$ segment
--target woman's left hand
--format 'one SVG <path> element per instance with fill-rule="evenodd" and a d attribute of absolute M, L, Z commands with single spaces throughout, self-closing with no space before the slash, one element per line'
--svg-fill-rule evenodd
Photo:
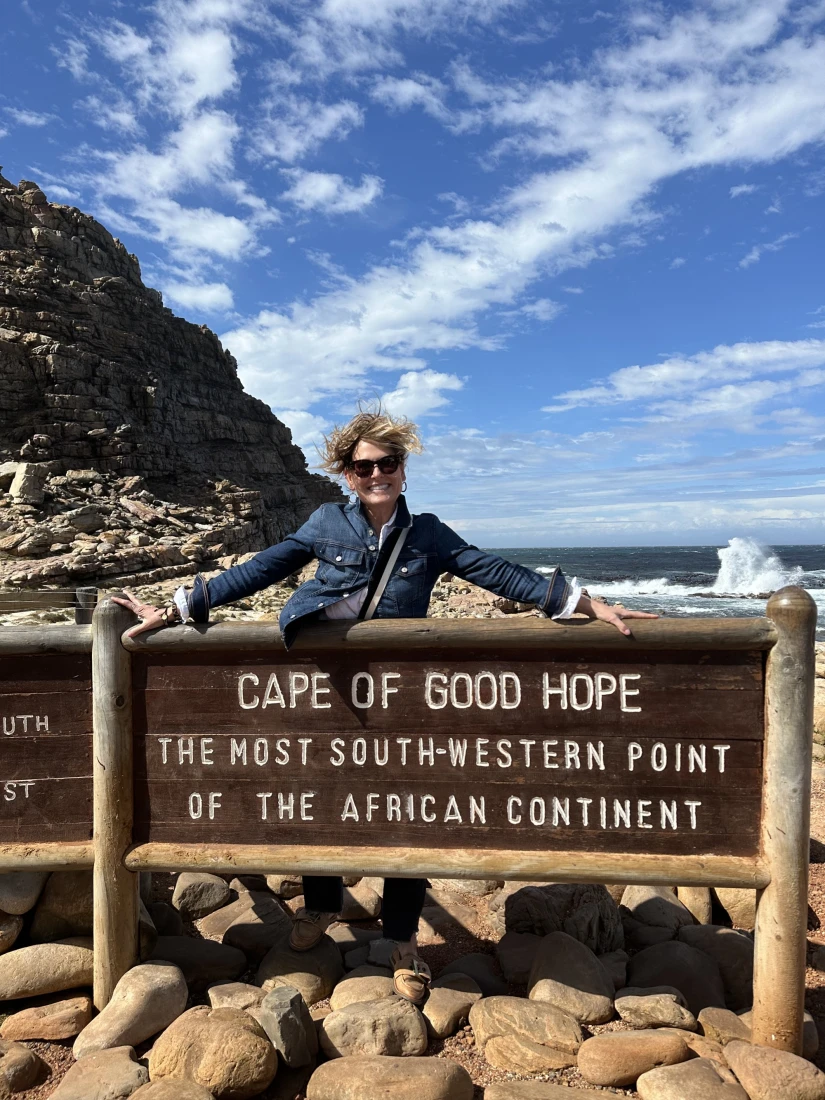
<path fill-rule="evenodd" d="M 575 610 L 587 614 L 592 618 L 600 620 L 613 626 L 626 636 L 632 636 L 632 630 L 624 624 L 624 619 L 658 619 L 658 614 L 626 609 L 622 607 L 616 607 L 582 596 Z"/>

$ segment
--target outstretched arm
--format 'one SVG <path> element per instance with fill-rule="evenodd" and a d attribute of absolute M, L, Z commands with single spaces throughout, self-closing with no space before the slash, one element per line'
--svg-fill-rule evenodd
<path fill-rule="evenodd" d="M 632 630 L 624 624 L 624 619 L 658 619 L 658 614 L 612 606 L 598 601 L 591 600 L 588 596 L 582 595 L 575 609 L 577 613 L 584 613 L 595 619 L 608 623 L 613 626 L 626 636 L 632 636 Z"/>

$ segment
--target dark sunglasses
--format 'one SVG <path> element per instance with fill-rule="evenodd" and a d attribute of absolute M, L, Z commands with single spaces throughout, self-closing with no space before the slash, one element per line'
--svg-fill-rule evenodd
<path fill-rule="evenodd" d="M 402 461 L 401 457 L 389 455 L 375 460 L 354 460 L 348 464 L 347 469 L 352 470 L 358 478 L 364 479 L 372 476 L 373 470 L 377 467 L 381 474 L 388 475 L 396 473 Z"/>

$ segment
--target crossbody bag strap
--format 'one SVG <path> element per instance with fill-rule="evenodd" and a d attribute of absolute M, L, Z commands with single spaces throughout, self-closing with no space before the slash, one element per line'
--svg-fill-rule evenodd
<path fill-rule="evenodd" d="M 397 537 L 389 552 L 386 563 L 378 581 L 374 588 L 368 588 L 366 599 L 359 616 L 360 620 L 368 620 L 372 618 L 385 589 L 410 529 L 409 527 L 396 529 L 389 537 L 397 533 Z"/>

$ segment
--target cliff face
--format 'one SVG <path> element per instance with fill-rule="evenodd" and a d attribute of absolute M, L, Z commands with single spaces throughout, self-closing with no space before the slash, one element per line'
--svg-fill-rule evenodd
<path fill-rule="evenodd" d="M 17 188 L 0 175 L 0 583 L 65 583 L 200 565 L 204 568 L 226 556 L 263 548 L 296 528 L 322 502 L 341 498 L 340 490 L 329 480 L 310 473 L 288 430 L 264 403 L 244 393 L 233 358 L 210 330 L 177 317 L 164 307 L 159 293 L 143 285 L 138 261 L 94 219 L 71 207 L 50 203 L 36 184 L 23 180 Z"/>

